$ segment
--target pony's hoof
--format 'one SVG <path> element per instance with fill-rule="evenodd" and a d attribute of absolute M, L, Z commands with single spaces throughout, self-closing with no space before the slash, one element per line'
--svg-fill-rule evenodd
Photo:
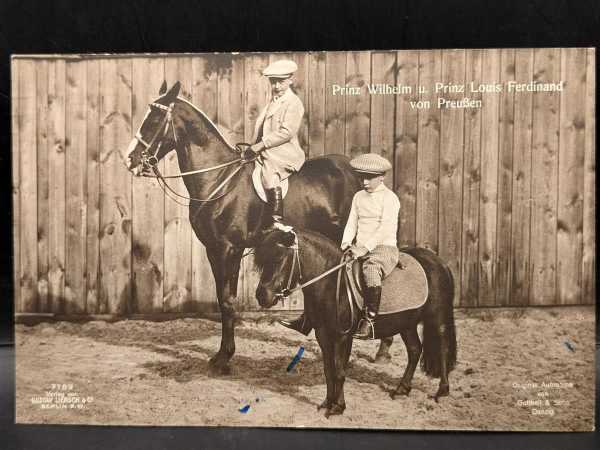
<path fill-rule="evenodd" d="M 447 396 L 449 396 L 449 385 L 440 385 L 437 392 L 434 397 L 434 399 L 436 402 L 437 403 L 439 402 L 439 398 Z"/>
<path fill-rule="evenodd" d="M 330 401 L 326 399 L 321 404 L 317 406 L 317 409 L 318 411 L 322 409 L 328 410 L 331 406 L 331 402 Z"/>
<path fill-rule="evenodd" d="M 390 395 L 390 396 L 393 400 L 396 396 L 408 396 L 411 390 L 411 387 L 403 384 L 399 384 L 397 388 Z"/>
<path fill-rule="evenodd" d="M 328 418 L 331 416 L 336 415 L 342 415 L 345 409 L 345 405 L 341 405 L 335 404 L 328 408 L 325 413 L 325 417 Z"/>

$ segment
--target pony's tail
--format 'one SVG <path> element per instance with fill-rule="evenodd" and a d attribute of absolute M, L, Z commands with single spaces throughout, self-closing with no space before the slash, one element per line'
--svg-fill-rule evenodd
<path fill-rule="evenodd" d="M 457 357 L 457 349 L 456 334 L 453 310 L 454 282 L 452 274 L 448 268 L 444 265 L 448 277 L 451 296 L 444 295 L 440 300 L 437 311 L 427 311 L 424 316 L 423 325 L 423 352 L 421 362 L 421 369 L 429 376 L 438 378 L 442 375 L 441 358 L 442 346 L 446 346 L 446 365 L 447 373 L 454 369 Z"/>

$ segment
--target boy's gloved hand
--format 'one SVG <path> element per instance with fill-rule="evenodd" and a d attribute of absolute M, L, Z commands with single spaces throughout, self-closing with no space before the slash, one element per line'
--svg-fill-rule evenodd
<path fill-rule="evenodd" d="M 359 258 L 366 255 L 369 251 L 367 248 L 361 245 L 357 244 L 358 245 L 353 245 L 350 249 L 350 251 L 353 257 L 358 258 Z"/>

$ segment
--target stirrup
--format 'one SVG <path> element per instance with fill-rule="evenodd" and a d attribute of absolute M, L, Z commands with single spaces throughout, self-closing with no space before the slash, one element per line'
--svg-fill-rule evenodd
<path fill-rule="evenodd" d="M 358 334 L 356 331 L 353 335 L 354 338 L 366 340 L 372 339 L 373 341 L 375 338 L 374 321 L 374 318 L 372 319 L 368 317 L 364 317 L 359 321 L 357 329 L 360 329 L 363 322 L 367 322 L 368 326 L 368 328 L 370 331 L 370 335 L 368 334 Z"/>

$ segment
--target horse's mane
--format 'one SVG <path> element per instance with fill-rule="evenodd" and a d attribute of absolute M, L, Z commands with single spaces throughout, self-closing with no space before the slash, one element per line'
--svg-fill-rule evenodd
<path fill-rule="evenodd" d="M 219 139 L 226 147 L 232 151 L 235 151 L 235 148 L 229 142 L 219 129 L 215 123 L 201 110 L 188 100 L 178 95 L 177 99 L 182 102 L 190 106 L 204 121 L 207 126 L 216 134 Z"/>

